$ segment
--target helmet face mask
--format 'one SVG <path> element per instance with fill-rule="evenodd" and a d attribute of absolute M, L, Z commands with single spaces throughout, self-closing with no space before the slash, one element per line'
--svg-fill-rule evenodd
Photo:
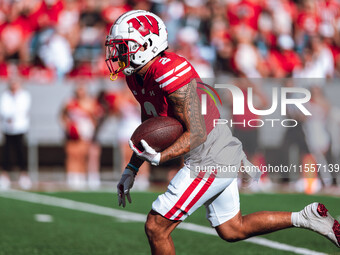
<path fill-rule="evenodd" d="M 128 12 L 119 17 L 110 29 L 110 32 L 106 39 L 106 63 L 110 71 L 111 75 L 116 75 L 121 71 L 126 75 L 131 75 L 139 70 L 162 51 L 166 49 L 168 45 L 166 28 L 162 20 L 154 14 L 146 11 L 137 10 Z"/>
<path fill-rule="evenodd" d="M 127 69 L 128 71 L 131 67 L 131 61 L 130 63 L 131 56 L 140 50 L 142 46 L 137 43 L 137 42 L 133 40 L 115 39 L 110 39 L 112 40 L 107 40 L 105 45 L 106 47 L 106 63 L 109 69 L 111 74 L 116 74 Z M 130 71 L 126 72 L 130 73 Z"/>

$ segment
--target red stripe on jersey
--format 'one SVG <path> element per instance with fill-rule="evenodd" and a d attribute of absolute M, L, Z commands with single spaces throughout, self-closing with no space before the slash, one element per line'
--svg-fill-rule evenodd
<path fill-rule="evenodd" d="M 183 215 L 188 213 L 189 211 L 194 205 L 204 194 L 208 189 L 210 187 L 214 180 L 216 175 L 216 171 L 212 173 L 211 173 L 208 179 L 201 189 L 187 206 L 174 220 L 180 220 L 180 219 Z"/>
<path fill-rule="evenodd" d="M 176 203 L 169 211 L 169 212 L 164 215 L 164 217 L 169 219 L 178 211 L 188 198 L 194 190 L 202 180 L 204 176 L 205 172 L 199 172 L 198 176 L 194 179 L 194 180 L 185 191 Z"/>

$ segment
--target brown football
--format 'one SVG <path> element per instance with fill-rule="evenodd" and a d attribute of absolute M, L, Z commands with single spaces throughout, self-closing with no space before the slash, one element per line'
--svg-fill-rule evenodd
<path fill-rule="evenodd" d="M 173 118 L 169 117 L 153 117 L 143 122 L 134 132 L 131 137 L 132 142 L 138 149 L 142 151 L 144 150 L 140 142 L 143 139 L 154 149 L 158 152 L 162 151 L 167 148 L 171 145 L 181 136 L 183 132 L 183 128 L 180 122 Z"/>

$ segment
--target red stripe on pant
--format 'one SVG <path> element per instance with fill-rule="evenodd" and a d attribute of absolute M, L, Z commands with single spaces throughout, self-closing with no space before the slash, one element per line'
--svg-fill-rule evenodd
<path fill-rule="evenodd" d="M 205 172 L 199 172 L 198 176 L 197 176 L 185 191 L 176 203 L 164 216 L 166 218 L 170 219 L 181 207 L 191 194 L 201 181 L 203 178 L 205 174 Z"/>
<path fill-rule="evenodd" d="M 189 211 L 194 205 L 203 195 L 208 189 L 210 187 L 214 180 L 216 175 L 214 171 L 213 173 L 211 173 L 208 179 L 201 189 L 187 206 L 184 210 L 185 211 L 181 211 L 180 214 L 173 220 L 180 220 L 181 217 L 185 214 L 189 212 Z"/>

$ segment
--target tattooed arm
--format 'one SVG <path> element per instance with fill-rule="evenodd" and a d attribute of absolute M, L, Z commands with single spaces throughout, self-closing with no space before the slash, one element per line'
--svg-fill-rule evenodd
<path fill-rule="evenodd" d="M 185 154 L 196 147 L 205 142 L 207 136 L 205 126 L 204 119 L 200 112 L 201 110 L 200 101 L 196 91 L 197 85 L 196 81 L 192 80 L 191 82 L 172 93 L 167 96 L 168 103 L 173 109 L 175 114 L 175 118 L 183 124 L 184 128 L 184 132 L 176 141 L 176 142 L 162 152 L 160 161 L 161 163 L 180 156 Z"/>

